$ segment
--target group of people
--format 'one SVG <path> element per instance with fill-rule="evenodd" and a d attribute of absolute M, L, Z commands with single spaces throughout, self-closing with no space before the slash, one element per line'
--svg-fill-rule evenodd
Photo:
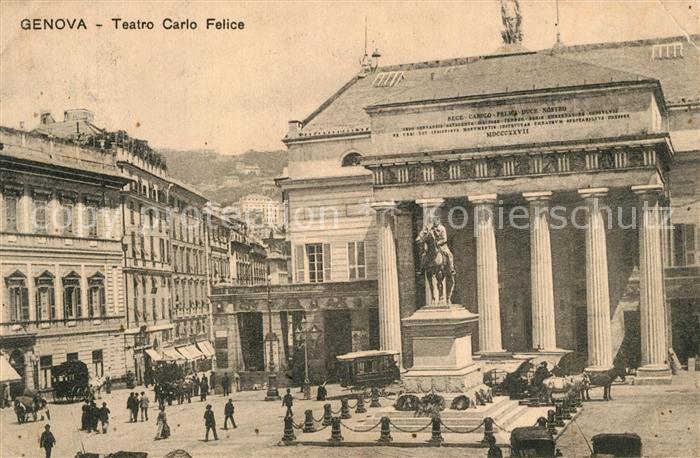
<path fill-rule="evenodd" d="M 103 402 L 101 407 L 97 407 L 94 400 L 86 400 L 82 407 L 81 426 L 81 430 L 87 432 L 98 432 L 98 423 L 100 424 L 102 433 L 106 434 L 108 431 L 110 411 L 105 401 Z"/>
<path fill-rule="evenodd" d="M 127 408 L 130 412 L 130 422 L 138 422 L 139 411 L 141 415 L 141 421 L 148 421 L 148 411 L 150 402 L 145 392 L 141 392 L 140 397 L 137 392 L 131 392 L 127 401 Z"/>

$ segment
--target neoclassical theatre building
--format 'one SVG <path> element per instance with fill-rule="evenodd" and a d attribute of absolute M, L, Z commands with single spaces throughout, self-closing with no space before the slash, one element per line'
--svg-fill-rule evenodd
<path fill-rule="evenodd" d="M 638 368 L 639 380 L 668 381 L 668 351 L 672 346 L 682 361 L 698 353 L 698 230 L 700 190 L 698 36 L 574 46 L 563 46 L 532 52 L 518 45 L 506 46 L 489 55 L 382 67 L 367 58 L 359 73 L 302 121 L 291 121 L 285 141 L 290 155 L 286 175 L 279 179 L 288 211 L 294 283 L 283 294 L 304 299 L 287 302 L 320 330 L 330 359 L 341 350 L 379 348 L 401 351 L 404 367 L 412 367 L 412 353 L 401 322 L 426 304 L 426 288 L 414 239 L 433 214 L 442 218 L 456 273 L 452 302 L 478 314 L 478 324 L 472 333 L 472 350 L 483 357 L 511 352 L 543 352 L 576 351 L 587 355 L 589 368 L 602 370 L 615 364 Z M 347 334 L 335 332 L 338 318 L 350 329 Z M 231 314 L 247 312 L 232 306 Z"/>

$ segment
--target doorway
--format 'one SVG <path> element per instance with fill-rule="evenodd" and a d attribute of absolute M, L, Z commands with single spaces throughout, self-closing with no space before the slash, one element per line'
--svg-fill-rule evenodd
<path fill-rule="evenodd" d="M 238 321 L 241 349 L 244 365 L 246 371 L 265 371 L 264 360 L 264 347 L 263 314 L 259 312 L 244 312 L 238 314 Z"/>
<path fill-rule="evenodd" d="M 675 299 L 670 302 L 672 317 L 672 346 L 682 364 L 687 364 L 688 358 L 697 356 L 700 352 L 700 299 Z"/>
<path fill-rule="evenodd" d="M 337 382 L 336 363 L 336 356 L 344 354 L 352 351 L 352 317 L 350 311 L 337 311 L 324 311 L 324 341 L 325 351 L 326 371 L 329 381 Z"/>

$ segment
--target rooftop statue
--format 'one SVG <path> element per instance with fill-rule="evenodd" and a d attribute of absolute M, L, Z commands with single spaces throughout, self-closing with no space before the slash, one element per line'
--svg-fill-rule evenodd
<path fill-rule="evenodd" d="M 502 21 L 505 28 L 501 33 L 504 44 L 520 44 L 522 41 L 522 17 L 520 13 L 520 9 L 519 0 L 501 0 L 501 9 Z"/>

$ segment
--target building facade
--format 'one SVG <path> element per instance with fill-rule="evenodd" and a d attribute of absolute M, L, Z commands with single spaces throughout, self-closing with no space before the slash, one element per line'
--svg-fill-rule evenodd
<path fill-rule="evenodd" d="M 51 367 L 66 361 L 79 360 L 86 364 L 91 376 L 123 376 L 129 363 L 124 348 L 124 328 L 126 313 L 123 278 L 121 189 L 131 181 L 120 173 L 114 151 L 86 146 L 2 127 L 0 131 L 0 180 L 2 217 L 0 222 L 0 294 L 3 309 L 0 324 L 0 350 L 23 379 L 23 383 L 12 385 L 13 396 L 25 389 L 51 389 Z"/>
<path fill-rule="evenodd" d="M 480 353 L 574 350 L 588 355 L 589 367 L 602 369 L 616 364 L 647 369 L 647 375 L 667 375 L 667 350 L 672 344 L 680 356 L 697 352 L 698 271 L 697 250 L 699 152 L 697 36 L 580 46 L 564 46 L 532 53 L 520 46 L 502 48 L 492 55 L 383 67 L 368 65 L 306 119 L 291 122 L 285 140 L 290 155 L 286 176 L 279 178 L 288 212 L 288 237 L 292 245 L 293 280 L 300 287 L 331 282 L 377 282 L 379 348 L 400 351 L 406 368 L 412 366 L 411 344 L 402 334 L 401 321 L 429 302 L 416 236 L 438 215 L 446 229 L 447 244 L 454 254 L 455 286 L 452 301 L 480 315 L 471 346 Z M 670 213 L 673 228 L 660 229 L 655 221 Z M 624 224 L 601 224 L 611 212 Z M 554 207 L 568 224 L 556 226 Z"/>

